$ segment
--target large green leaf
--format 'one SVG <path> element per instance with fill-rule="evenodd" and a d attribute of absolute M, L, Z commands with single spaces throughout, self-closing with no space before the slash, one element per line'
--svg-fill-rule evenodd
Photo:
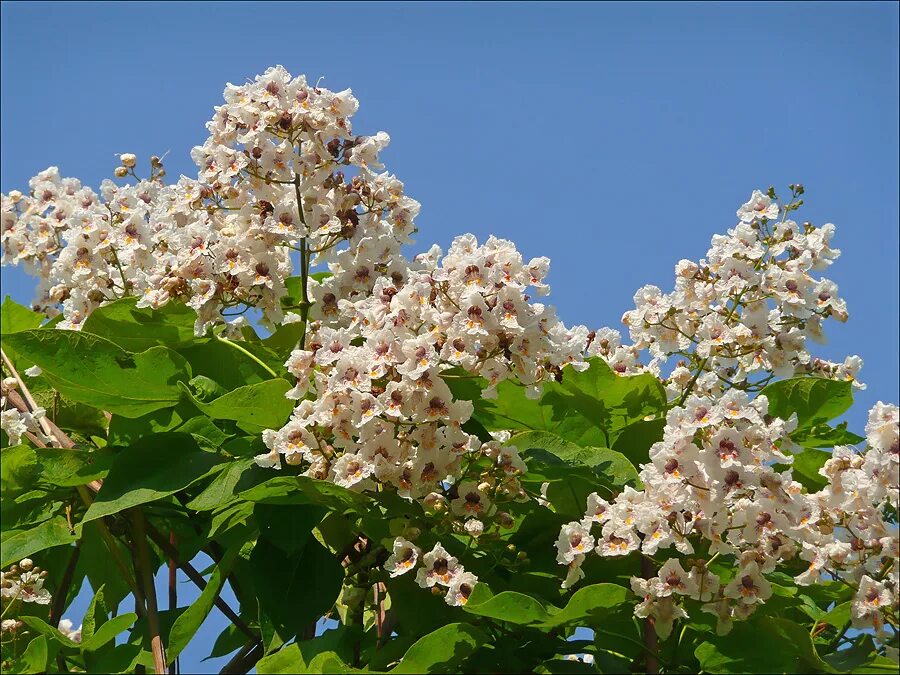
<path fill-rule="evenodd" d="M 42 635 L 31 640 L 24 651 L 15 664 L 11 672 L 18 673 L 43 673 L 47 672 L 47 666 L 49 658 L 48 643 L 47 638 Z"/>
<path fill-rule="evenodd" d="M 7 294 L 0 308 L 0 334 L 5 336 L 17 332 L 39 328 L 45 317 L 15 302 Z"/>
<path fill-rule="evenodd" d="M 133 355 L 108 340 L 90 334 L 73 331 L 39 329 L 20 332 L 7 336 L 3 341 L 15 354 L 20 365 L 36 364 L 42 368 L 44 375 L 56 389 L 72 400 L 128 417 L 136 417 L 155 410 L 175 405 L 181 396 L 177 383 L 191 379 L 190 369 L 184 359 L 176 353 L 164 347 L 155 347 Z"/>
<path fill-rule="evenodd" d="M 832 456 L 830 452 L 808 448 L 793 456 L 792 475 L 794 479 L 800 482 L 810 491 L 819 491 L 829 483 L 827 479 L 817 472 Z"/>
<path fill-rule="evenodd" d="M 330 482 L 317 480 L 306 476 L 280 476 L 270 479 L 259 485 L 239 493 L 240 498 L 247 501 L 277 504 L 317 504 L 337 510 L 370 506 L 373 501 L 367 496 L 347 489 Z"/>
<path fill-rule="evenodd" d="M 95 450 L 89 451 L 76 448 L 69 449 L 49 448 L 36 448 L 35 453 L 41 468 L 41 478 L 55 486 L 72 487 L 86 484 L 96 479 L 104 477 L 110 468 L 113 457 L 112 453 L 104 450 Z"/>
<path fill-rule="evenodd" d="M 137 615 L 133 613 L 127 613 L 113 617 L 98 627 L 90 638 L 82 642 L 82 650 L 87 651 L 95 651 L 106 645 L 118 635 L 132 626 L 137 619 Z"/>
<path fill-rule="evenodd" d="M 540 601 L 528 595 L 512 591 L 507 591 L 491 596 L 485 584 L 477 584 L 464 608 L 467 613 L 516 624 L 525 625 L 537 624 L 549 620 L 551 616 L 544 604 Z"/>
<path fill-rule="evenodd" d="M 228 391 L 247 385 L 270 380 L 273 375 L 263 365 L 231 345 L 216 338 L 202 338 L 181 346 L 176 349 L 190 364 L 192 374 L 205 376 L 216 382 Z M 263 358 L 256 352 L 264 348 L 241 342 L 241 346 L 253 351 L 256 356 L 271 367 L 271 360 L 279 361 L 273 354 L 270 358 Z M 283 364 L 284 358 L 279 363 Z"/>
<path fill-rule="evenodd" d="M 625 588 L 616 584 L 601 583 L 584 587 L 574 593 L 564 608 L 555 613 L 551 617 L 540 624 L 541 628 L 553 628 L 567 624 L 571 625 L 582 623 L 602 625 L 602 619 L 612 610 L 626 603 L 629 597 L 629 591 Z M 629 614 L 631 609 L 629 605 Z"/>
<path fill-rule="evenodd" d="M 194 340 L 194 324 L 197 317 L 194 310 L 178 302 L 173 301 L 158 309 L 136 308 L 136 298 L 124 298 L 96 308 L 83 323 L 82 332 L 94 334 L 113 342 L 128 351 L 135 352 L 143 351 L 157 345 L 178 345 Z"/>
<path fill-rule="evenodd" d="M 409 648 L 398 666 L 390 672 L 399 674 L 418 673 L 446 673 L 457 672 L 461 664 L 482 645 L 489 643 L 489 637 L 481 630 L 470 624 L 464 623 L 454 623 L 442 627 L 418 640 Z"/>
<path fill-rule="evenodd" d="M 475 407 L 474 418 L 489 431 L 503 430 L 544 431 L 581 446 L 609 446 L 626 426 L 646 417 L 660 414 L 666 407 L 665 392 L 658 380 L 650 374 L 631 376 L 617 376 L 602 359 L 592 358 L 588 369 L 581 373 L 570 367 L 563 369 L 561 382 L 550 381 L 544 384 L 542 396 L 536 400 L 527 398 L 525 388 L 510 381 L 499 383 L 497 399 L 483 399 L 479 393 L 485 382 L 469 377 L 460 377 L 454 372 L 445 373 L 445 378 L 456 397 L 474 401 Z"/>
<path fill-rule="evenodd" d="M 270 619 L 281 639 L 286 641 L 303 632 L 312 623 L 331 609 L 341 590 L 344 576 L 343 568 L 335 556 L 316 541 L 312 533 L 308 533 L 300 554 L 287 554 L 275 544 L 262 537 L 258 539 L 250 558 L 254 586 L 259 602 L 261 612 Z"/>
<path fill-rule="evenodd" d="M 478 584 L 464 609 L 469 613 L 511 623 L 550 629 L 569 624 L 575 624 L 598 620 L 611 610 L 625 603 L 629 596 L 627 589 L 616 584 L 603 583 L 587 586 L 574 593 L 563 609 L 548 605 L 531 596 L 519 592 L 505 591 L 491 597 L 485 584 Z"/>
<path fill-rule="evenodd" d="M 65 517 L 55 516 L 33 527 L 16 531 L 12 530 L 3 532 L 2 545 L 2 556 L 0 556 L 0 567 L 5 567 L 22 559 L 44 550 L 73 543 L 79 539 L 81 535 L 82 523 L 77 523 L 73 532 L 70 528 Z"/>
<path fill-rule="evenodd" d="M 202 450 L 193 436 L 177 433 L 164 433 L 145 437 L 133 446 L 117 454 L 102 487 L 84 517 L 85 522 L 109 515 L 137 505 L 161 499 L 189 486 L 209 474 L 225 458 L 215 453 Z"/>
<path fill-rule="evenodd" d="M 532 450 L 542 450 L 569 464 L 588 466 L 601 476 L 608 485 L 619 486 L 637 483 L 639 479 L 635 467 L 623 454 L 605 447 L 582 447 L 547 432 L 532 431 L 520 433 L 511 437 L 509 444 L 515 446 L 521 451 Z M 530 456 L 536 456 L 533 451 Z"/>
<path fill-rule="evenodd" d="M 213 419 L 232 420 L 242 425 L 263 428 L 279 428 L 286 423 L 294 408 L 294 402 L 283 396 L 291 387 L 286 380 L 279 378 L 240 387 L 207 403 L 196 400 L 186 385 L 181 386 L 199 410 Z"/>
<path fill-rule="evenodd" d="M 787 420 L 794 412 L 798 415 L 798 431 L 811 428 L 815 424 L 826 422 L 837 417 L 848 410 L 852 404 L 852 384 L 848 381 L 840 381 L 814 377 L 800 377 L 776 382 L 765 387 L 760 394 L 767 396 L 769 403 L 769 414 Z"/>

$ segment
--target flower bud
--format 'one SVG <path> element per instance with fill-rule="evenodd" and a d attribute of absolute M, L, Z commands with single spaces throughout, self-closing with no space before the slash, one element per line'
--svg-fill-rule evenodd
<path fill-rule="evenodd" d="M 509 529 L 513 527 L 515 523 L 514 519 L 509 513 L 505 512 L 500 512 L 495 515 L 496 520 L 500 526 L 505 529 Z"/>
<path fill-rule="evenodd" d="M 136 164 L 136 155 L 129 153 L 124 153 L 119 156 L 123 166 L 129 168 L 133 168 Z"/>
<path fill-rule="evenodd" d="M 27 571 L 31 570 L 34 566 L 33 561 L 29 558 L 25 558 L 20 561 L 19 566 L 22 570 Z"/>
<path fill-rule="evenodd" d="M 22 196 L 23 196 L 21 192 L 17 190 L 13 190 L 9 192 L 8 196 L 13 203 L 16 203 L 21 200 Z"/>
<path fill-rule="evenodd" d="M 477 519 L 469 519 L 465 524 L 465 529 L 468 534 L 473 537 L 477 538 L 482 534 L 484 530 L 484 526 L 483 522 Z"/>
<path fill-rule="evenodd" d="M 125 166 L 120 166 L 115 169 L 114 174 L 116 177 L 123 178 L 128 175 L 128 170 Z"/>

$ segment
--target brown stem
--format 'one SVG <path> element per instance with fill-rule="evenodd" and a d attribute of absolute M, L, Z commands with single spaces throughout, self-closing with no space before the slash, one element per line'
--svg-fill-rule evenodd
<path fill-rule="evenodd" d="M 656 655 L 657 651 L 658 639 L 655 629 L 655 622 L 653 617 L 647 617 L 644 621 L 644 644 L 646 648 L 645 667 L 645 672 L 654 675 L 659 673 L 659 662 Z M 641 573 L 643 578 L 648 579 L 655 577 L 657 573 L 651 558 L 641 555 Z"/>
<path fill-rule="evenodd" d="M 148 622 L 155 672 L 159 675 L 167 672 L 165 651 L 160 632 L 160 626 L 153 572 L 151 565 L 143 512 L 140 506 L 132 508 L 131 514 L 134 542 L 136 548 L 140 571 L 141 582 L 145 593 Z"/>
<path fill-rule="evenodd" d="M 169 556 L 168 561 L 168 607 L 170 611 L 177 609 L 177 566 L 173 557 Z M 177 548 L 177 537 L 174 531 L 170 531 L 169 536 L 169 543 L 173 548 Z M 169 675 L 175 675 L 178 670 L 178 657 L 169 666 Z"/>
<path fill-rule="evenodd" d="M 80 553 L 80 541 L 76 541 L 74 549 L 71 554 L 63 576 L 55 594 L 48 618 L 48 622 L 53 628 L 58 625 L 63 613 L 73 579 Z"/>
<path fill-rule="evenodd" d="M 261 659 L 264 654 L 263 646 L 260 640 L 257 639 L 245 645 L 219 672 L 223 675 L 230 674 L 245 674 Z"/>

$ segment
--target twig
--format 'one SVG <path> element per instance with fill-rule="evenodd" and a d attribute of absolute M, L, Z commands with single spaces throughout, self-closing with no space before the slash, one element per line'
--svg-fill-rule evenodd
<path fill-rule="evenodd" d="M 132 508 L 130 515 L 133 527 L 133 536 L 140 570 L 139 570 L 146 598 L 146 605 L 149 631 L 156 675 L 161 675 L 167 672 L 165 651 L 160 634 L 160 627 L 153 572 L 150 565 L 149 548 L 147 542 L 143 512 L 140 506 Z"/>
<path fill-rule="evenodd" d="M 168 607 L 170 611 L 174 611 L 177 607 L 177 565 L 175 559 L 169 555 L 168 562 Z M 169 666 L 169 675 L 176 675 L 179 669 L 179 661 L 177 657 Z M 170 531 L 169 536 L 169 542 L 174 549 L 177 545 L 177 538 L 174 531 Z"/>
<path fill-rule="evenodd" d="M 246 673 L 261 659 L 264 654 L 261 640 L 258 638 L 246 645 L 219 671 L 221 675 L 232 674 L 242 674 Z"/>

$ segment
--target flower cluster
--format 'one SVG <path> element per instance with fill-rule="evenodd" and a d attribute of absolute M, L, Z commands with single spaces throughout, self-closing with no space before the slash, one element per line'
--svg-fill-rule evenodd
<path fill-rule="evenodd" d="M 197 333 L 223 318 L 231 308 L 259 307 L 268 322 L 278 323 L 284 318 L 280 301 L 287 293 L 284 280 L 294 272 L 290 253 L 299 246 L 317 262 L 332 262 L 343 269 L 342 284 L 365 293 L 372 287 L 363 270 L 367 265 L 371 274 L 407 240 L 420 205 L 403 194 L 403 185 L 389 173 L 378 173 L 378 154 L 390 141 L 382 131 L 371 137 L 352 135 L 350 118 L 359 106 L 349 90 L 338 92 L 307 84 L 304 77 L 293 78 L 281 67 L 274 67 L 244 86 L 227 85 L 225 100 L 207 126 L 211 136 L 191 153 L 200 169 L 197 180 L 184 177 L 169 187 L 161 182 L 166 173 L 159 158 L 151 158 L 151 177 L 123 187 L 104 180 L 100 196 L 52 167 L 32 178 L 28 196 L 16 190 L 2 197 L 2 264 L 22 264 L 40 279 L 35 308 L 51 314 L 62 308 L 62 327 L 78 328 L 91 311 L 108 300 L 136 294 L 143 306 L 158 307 L 177 297 L 198 311 Z M 135 155 L 124 154 L 116 176 L 137 178 Z M 308 310 L 308 297 L 300 301 Z"/>
<path fill-rule="evenodd" d="M 646 368 L 659 374 L 661 363 L 676 355 L 680 360 L 667 376 L 667 388 L 673 400 L 682 397 L 687 390 L 714 395 L 734 386 L 756 392 L 774 378 L 809 373 L 835 379 L 855 380 L 863 361 L 854 355 L 839 364 L 811 357 L 806 341 L 824 341 L 823 322 L 830 317 L 845 322 L 849 314 L 834 282 L 814 275 L 827 268 L 841 253 L 829 245 L 836 229 L 831 223 L 818 227 L 808 222 L 800 224 L 789 218 L 802 204 L 803 186 L 791 185 L 792 199 L 782 206 L 771 188 L 766 195 L 757 190 L 737 212 L 739 223 L 724 235 L 714 235 L 706 258 L 697 262 L 682 259 L 675 267 L 675 290 L 667 295 L 655 286 L 644 286 L 634 295 L 635 309 L 625 313 L 622 320 L 628 328 L 633 345 L 622 345 L 620 332 L 608 329 L 599 332 L 591 345 L 591 353 L 602 356 L 620 374 L 640 372 L 640 352 L 646 349 L 653 358 Z"/>
<path fill-rule="evenodd" d="M 280 468 L 280 462 L 303 466 L 305 473 L 354 489 L 373 488 L 376 482 L 397 490 L 404 497 L 418 499 L 435 492 L 452 500 L 450 508 L 462 518 L 491 516 L 491 501 L 498 495 L 517 496 L 520 490 L 515 476 L 526 468 L 515 449 L 493 441 L 485 443 L 462 429 L 474 409 L 470 401 L 455 400 L 447 380 L 481 375 L 488 382 L 487 397 L 499 382 L 513 376 L 537 394 L 541 382 L 570 362 L 581 368 L 586 329 L 566 330 L 548 306 L 528 302 L 528 286 L 543 287 L 544 259 L 525 264 L 510 242 L 492 238 L 483 246 L 469 236 L 457 238 L 442 261 L 437 248 L 390 276 L 378 276 L 372 292 L 356 300 L 340 299 L 339 310 L 329 317 L 326 302 L 317 303 L 322 316 L 312 324 L 304 350 L 295 350 L 286 365 L 298 382 L 288 396 L 301 400 L 289 422 L 281 429 L 263 434 L 270 452 L 257 458 L 258 464 Z M 487 457 L 489 464 L 473 474 L 477 459 Z"/>
<path fill-rule="evenodd" d="M 406 573 L 422 563 L 416 574 L 416 583 L 423 588 L 430 588 L 434 591 L 442 587 L 446 588 L 445 601 L 452 606 L 465 605 L 478 581 L 477 576 L 465 570 L 456 557 L 449 554 L 439 542 L 428 552 L 423 555 L 420 549 L 411 542 L 402 537 L 397 537 L 393 543 L 392 552 L 384 566 L 392 578 Z"/>
<path fill-rule="evenodd" d="M 740 223 L 725 236 L 715 236 L 706 261 L 678 263 L 676 289 L 670 296 L 649 285 L 635 295 L 636 308 L 623 316 L 635 344 L 623 346 L 620 333 L 606 328 L 594 334 L 588 351 L 604 358 L 617 373 L 660 372 L 660 363 L 675 354 L 683 358 L 664 381 L 671 401 L 662 439 L 649 449 L 649 463 L 641 466 L 642 491 L 627 487 L 609 503 L 594 493 L 588 497 L 584 519 L 564 525 L 557 540 L 558 562 L 569 567 L 564 588 L 582 579 L 581 565 L 591 550 L 602 556 L 619 556 L 638 551 L 647 558 L 672 547 L 676 551 L 652 578 L 632 578 L 632 589 L 642 600 L 635 615 L 653 618 L 658 635 L 667 637 L 675 620 L 687 617 L 685 600 L 692 599 L 718 618 L 718 632 L 727 634 L 734 620 L 748 617 L 773 594 L 765 575 L 804 560 L 810 567 L 794 578 L 799 585 L 836 578 L 858 589 L 852 612 L 853 626 L 881 631 L 886 622 L 897 624 L 898 533 L 895 518 L 899 486 L 897 407 L 878 403 L 870 414 L 865 452 L 837 446 L 819 473 L 829 482 L 820 492 L 807 492 L 791 474 L 795 452 L 803 450 L 791 441 L 797 418 L 783 420 L 770 415 L 766 396 L 750 397 L 776 378 L 805 374 L 854 381 L 862 360 L 851 356 L 841 365 L 814 359 L 806 350 L 806 338 L 823 340 L 822 322 L 830 316 L 844 322 L 848 313 L 832 281 L 814 278 L 811 272 L 826 268 L 840 253 L 829 246 L 834 226 L 799 225 L 786 217 L 801 205 L 802 186 L 791 186 L 792 201 L 779 206 L 771 189 L 767 195 L 757 191 L 738 211 Z M 646 368 L 639 361 L 644 348 L 655 358 Z"/>
<path fill-rule="evenodd" d="M 47 576 L 47 572 L 36 566 L 31 559 L 25 558 L 16 565 L 12 565 L 8 571 L 0 571 L 0 597 L 2 601 L 5 615 L 8 606 L 18 602 L 23 603 L 34 603 L 42 605 L 48 605 L 51 599 L 51 593 L 42 586 Z"/>

